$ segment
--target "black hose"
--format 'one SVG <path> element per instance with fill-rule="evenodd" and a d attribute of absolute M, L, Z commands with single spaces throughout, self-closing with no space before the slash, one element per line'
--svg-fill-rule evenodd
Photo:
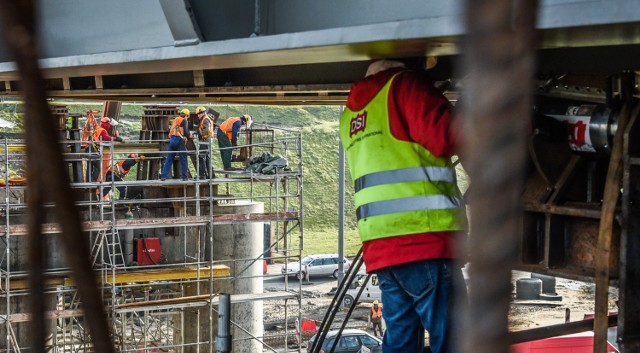
<path fill-rule="evenodd" d="M 146 256 L 154 265 L 158 265 L 158 263 L 151 257 L 149 253 L 149 249 L 147 245 L 147 241 L 146 237 L 142 237 L 142 241 L 144 249 L 144 252 Z"/>
<path fill-rule="evenodd" d="M 344 330 L 349 319 L 358 302 L 361 295 L 369 281 L 371 277 L 371 274 L 367 274 L 365 281 L 362 284 L 359 291 L 351 305 L 340 328 L 339 329 L 335 339 L 329 353 L 334 353 L 336 347 L 343 331 Z"/>
<path fill-rule="evenodd" d="M 323 342 L 339 309 L 339 307 L 343 300 L 348 288 L 350 287 L 358 272 L 363 263 L 362 256 L 362 248 L 360 248 L 354 260 L 354 265 L 349 268 L 343 282 L 338 287 L 330 305 L 329 306 L 322 321 L 315 340 L 312 342 L 311 353 L 319 353 L 321 345 L 317 342 Z"/>

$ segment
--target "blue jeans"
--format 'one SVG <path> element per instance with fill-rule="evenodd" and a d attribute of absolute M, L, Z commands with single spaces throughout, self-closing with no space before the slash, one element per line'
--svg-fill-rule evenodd
<path fill-rule="evenodd" d="M 430 347 L 433 353 L 451 353 L 457 338 L 455 329 L 452 327 L 453 319 L 454 288 L 466 290 L 461 269 L 455 266 L 455 260 L 441 259 L 433 259 L 414 262 L 381 269 L 376 271 L 379 281 L 382 294 L 383 312 L 383 317 L 386 323 L 386 329 L 383 340 L 383 352 L 388 353 L 400 352 L 407 353 L 422 352 L 424 343 L 424 328 L 429 332 L 430 342 Z"/>
<path fill-rule="evenodd" d="M 187 168 L 187 161 L 186 146 L 185 141 L 181 138 L 177 136 L 172 136 L 170 140 L 169 145 L 167 150 L 170 151 L 167 155 L 162 170 L 161 178 L 166 179 L 171 173 L 171 167 L 177 151 L 180 158 L 181 170 L 181 179 L 188 179 Z"/>
<path fill-rule="evenodd" d="M 200 179 L 207 179 L 209 172 L 211 164 L 210 154 L 211 150 L 211 145 L 207 143 L 201 143 L 199 149 L 200 147 L 199 163 L 199 169 L 198 173 Z M 203 142 L 207 142 L 206 140 Z"/>

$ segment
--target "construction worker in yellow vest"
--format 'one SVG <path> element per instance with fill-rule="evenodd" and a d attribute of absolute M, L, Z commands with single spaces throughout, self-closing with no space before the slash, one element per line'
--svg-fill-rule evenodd
<path fill-rule="evenodd" d="M 250 129 L 252 122 L 252 117 L 246 114 L 240 117 L 231 117 L 224 121 L 219 127 L 217 133 L 217 137 L 224 169 L 227 170 L 232 170 L 231 166 L 232 152 L 232 147 L 237 146 L 238 133 L 243 125 Z"/>
<path fill-rule="evenodd" d="M 200 143 L 199 149 L 200 153 L 198 157 L 198 173 L 200 179 L 205 179 L 209 177 L 209 171 L 211 167 L 211 161 L 210 157 L 211 151 L 211 147 L 210 143 L 214 130 L 215 124 L 220 114 L 211 108 L 207 109 L 200 105 L 196 110 L 198 129 L 198 140 Z"/>
<path fill-rule="evenodd" d="M 109 166 L 105 174 L 105 180 L 108 184 L 103 189 L 102 196 L 104 200 L 106 198 L 111 189 L 110 183 L 113 181 L 118 182 L 123 181 L 125 177 L 129 174 L 130 170 L 139 162 L 144 160 L 146 156 L 142 155 L 138 156 L 136 153 L 130 153 L 127 158 L 121 160 L 112 166 Z M 124 186 L 117 186 L 119 193 L 119 199 L 123 199 L 127 198 L 127 187 L 123 185 Z"/>
<path fill-rule="evenodd" d="M 181 177 L 183 181 L 188 180 L 188 170 L 186 148 L 186 139 L 193 139 L 188 128 L 188 119 L 190 115 L 190 111 L 187 109 L 182 109 L 177 117 L 173 121 L 169 133 L 169 145 L 167 150 L 168 152 L 162 169 L 161 180 L 165 180 L 169 177 L 174 159 L 177 153 L 180 157 L 181 169 Z"/>
<path fill-rule="evenodd" d="M 376 60 L 370 63 L 364 78 L 352 85 L 340 122 L 340 134 L 355 191 L 355 210 L 359 233 L 363 245 L 362 252 L 367 273 L 376 273 L 386 311 L 384 320 L 386 324 L 382 347 L 383 352 L 422 353 L 425 329 L 429 332 L 430 349 L 435 353 L 455 353 L 455 343 L 459 341 L 459 331 L 454 324 L 454 297 L 466 297 L 466 288 L 461 269 L 454 259 L 463 252 L 456 248 L 456 238 L 465 236 L 466 218 L 464 201 L 456 182 L 456 172 L 451 158 L 459 146 L 458 125 L 450 103 L 424 71 L 425 58 L 410 58 L 403 60 Z M 464 300 L 458 300 L 459 310 L 463 310 Z"/>
<path fill-rule="evenodd" d="M 125 140 L 118 136 L 113 136 L 109 135 L 108 130 L 113 126 L 118 126 L 118 121 L 107 117 L 102 117 L 100 126 L 96 127 L 89 141 L 86 150 L 86 152 L 94 154 L 100 152 L 100 142 L 105 141 L 110 141 L 125 142 Z M 103 150 L 102 158 L 95 156 L 90 156 L 90 160 L 87 166 L 86 181 L 89 182 L 102 181 L 104 173 L 111 162 L 111 155 Z"/>

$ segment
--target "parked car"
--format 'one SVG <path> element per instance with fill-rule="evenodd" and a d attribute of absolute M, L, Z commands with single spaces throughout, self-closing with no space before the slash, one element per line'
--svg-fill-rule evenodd
<path fill-rule="evenodd" d="M 382 341 L 378 338 L 364 331 L 356 329 L 344 329 L 334 352 L 338 353 L 355 353 L 360 352 L 362 346 L 365 346 L 371 350 L 371 352 L 382 352 Z M 320 352 L 329 352 L 334 343 L 339 330 L 333 330 L 328 332 L 322 344 Z M 307 353 L 311 352 L 312 345 L 315 340 L 317 335 L 312 336 L 307 345 Z"/>
<path fill-rule="evenodd" d="M 306 276 L 306 272 L 308 271 L 309 276 L 320 276 L 324 275 L 326 276 L 331 275 L 335 278 L 338 278 L 338 254 L 318 254 L 316 255 L 310 255 L 305 257 L 299 262 L 293 262 L 282 266 L 281 270 L 282 274 L 294 275 L 299 279 L 300 279 Z M 347 271 L 351 264 L 349 260 L 343 257 L 344 271 Z"/>
<path fill-rule="evenodd" d="M 379 287 L 379 282 L 378 278 L 376 274 L 373 274 L 363 290 L 359 298 L 358 302 L 362 302 L 371 303 L 375 300 L 381 301 L 381 291 Z M 343 305 L 346 307 L 350 307 L 353 303 L 359 291 L 361 286 L 363 285 L 367 275 L 359 272 L 356 276 L 356 280 L 353 282 L 351 287 L 347 291 L 343 300 Z"/>

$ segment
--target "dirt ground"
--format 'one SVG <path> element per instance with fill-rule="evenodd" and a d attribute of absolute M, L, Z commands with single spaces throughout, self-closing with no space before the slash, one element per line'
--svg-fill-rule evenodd
<path fill-rule="evenodd" d="M 565 279 L 556 277 L 556 293 L 562 296 L 562 301 L 545 303 L 540 301 L 534 303 L 520 302 L 516 300 L 512 301 L 509 319 L 510 330 L 514 331 L 537 327 L 565 323 L 565 310 L 570 308 L 570 321 L 576 321 L 584 319 L 584 314 L 593 314 L 595 306 L 595 284 L 586 282 Z M 618 299 L 618 293 L 617 288 L 610 288 L 609 293 L 609 311 L 617 311 L 616 302 Z M 512 276 L 514 284 L 517 279 L 530 277 L 530 273 L 526 272 L 514 271 Z"/>
<path fill-rule="evenodd" d="M 528 301 L 512 300 L 509 318 L 510 331 L 516 331 L 536 327 L 564 323 L 566 308 L 570 309 L 570 321 L 582 320 L 585 314 L 593 313 L 595 305 L 595 284 L 559 278 L 556 278 L 556 293 L 562 297 L 562 301 Z M 332 299 L 329 293 L 335 286 L 335 280 L 321 283 L 316 282 L 302 285 L 303 296 L 301 308 L 303 319 L 309 319 L 321 322 Z M 264 304 L 265 323 L 284 323 L 284 304 L 280 301 L 268 302 Z M 365 304 L 360 304 L 353 314 L 347 327 L 366 329 L 369 306 Z M 529 278 L 531 274 L 527 272 L 513 271 L 512 279 L 514 291 L 513 296 L 515 300 L 515 281 L 520 278 Z M 617 311 L 615 303 L 618 297 L 617 288 L 610 288 L 610 311 Z M 298 305 L 289 305 L 288 314 L 291 323 L 297 317 Z M 346 310 L 341 310 L 334 325 L 336 329 L 340 322 L 339 318 L 344 317 Z M 265 286 L 265 291 L 269 290 L 268 286 Z"/>

